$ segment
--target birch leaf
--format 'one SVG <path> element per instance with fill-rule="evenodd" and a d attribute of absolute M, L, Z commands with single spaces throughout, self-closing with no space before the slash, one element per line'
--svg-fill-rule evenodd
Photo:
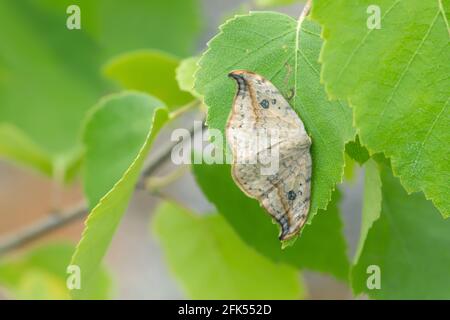
<path fill-rule="evenodd" d="M 312 17 L 322 24 L 325 41 L 321 55 L 322 67 L 322 78 L 331 97 L 349 101 L 354 110 L 355 122 L 362 144 L 368 148 L 370 153 L 382 152 L 391 159 L 392 169 L 408 192 L 423 191 L 445 217 L 450 216 L 450 189 L 448 185 L 450 178 L 450 114 L 449 110 L 450 66 L 449 26 L 448 19 L 449 1 L 443 0 L 385 0 L 377 1 L 376 5 L 380 10 L 380 28 L 368 28 L 368 7 L 375 3 L 370 0 L 354 0 L 350 1 L 334 0 L 315 0 Z"/>
<path fill-rule="evenodd" d="M 196 75 L 195 89 L 203 96 L 208 109 L 207 121 L 209 128 L 219 129 L 223 133 L 236 90 L 235 85 L 226 75 L 234 69 L 246 69 L 260 74 L 274 83 L 274 84 L 286 98 L 293 94 L 290 103 L 303 121 L 312 141 L 311 153 L 313 162 L 312 177 L 311 207 L 309 217 L 309 222 L 319 209 L 326 208 L 336 184 L 342 180 L 344 163 L 344 151 L 346 142 L 353 139 L 355 133 L 352 127 L 351 109 L 341 101 L 330 102 L 320 82 L 320 67 L 318 59 L 322 42 L 320 38 L 320 27 L 315 23 L 307 19 L 297 21 L 284 14 L 265 12 L 253 12 L 247 15 L 237 16 L 220 27 L 220 33 L 209 42 L 208 49 L 199 61 L 199 69 Z"/>

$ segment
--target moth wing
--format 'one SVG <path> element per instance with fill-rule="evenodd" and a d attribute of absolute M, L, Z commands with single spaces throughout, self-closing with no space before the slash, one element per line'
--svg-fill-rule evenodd
<path fill-rule="evenodd" d="M 281 159 L 279 163 L 279 168 L 273 175 L 261 175 L 264 166 L 259 162 L 255 164 L 243 164 L 239 163 L 233 164 L 232 171 L 233 178 L 242 191 L 249 196 L 258 200 L 267 211 L 279 224 L 282 230 L 280 238 L 284 240 L 289 238 L 298 233 L 306 221 L 310 203 L 311 160 L 309 151 L 300 149 Z"/>
<path fill-rule="evenodd" d="M 251 94 L 251 98 L 255 100 L 253 104 L 259 113 L 261 118 L 265 120 L 260 122 L 260 124 L 272 128 L 276 128 L 283 131 L 290 130 L 298 130 L 306 134 L 303 123 L 300 119 L 298 115 L 280 91 L 268 80 L 261 76 L 253 73 L 248 79 Z"/>
<path fill-rule="evenodd" d="M 258 199 L 260 203 L 281 226 L 282 232 L 279 239 L 285 240 L 295 235 L 306 221 L 309 208 L 311 169 L 311 160 L 309 149 L 311 142 L 299 117 L 279 91 L 271 82 L 256 74 L 246 71 L 239 71 L 229 74 L 238 82 L 238 89 L 227 124 L 226 132 L 227 140 L 233 155 L 232 176 L 241 190 L 249 196 Z M 273 152 L 278 153 L 278 167 L 273 173 L 265 174 L 266 164 L 272 159 Z"/>
<path fill-rule="evenodd" d="M 269 101 L 269 108 L 264 108 L 260 107 L 258 110 L 261 116 L 265 121 L 260 123 L 263 123 L 267 126 L 273 128 L 277 128 L 281 130 L 287 130 L 300 129 L 304 131 L 304 126 L 298 115 L 279 91 L 271 83 L 267 82 L 267 86 L 272 88 L 269 93 L 261 91 L 256 91 L 255 97 L 257 106 L 266 105 L 265 101 Z"/>

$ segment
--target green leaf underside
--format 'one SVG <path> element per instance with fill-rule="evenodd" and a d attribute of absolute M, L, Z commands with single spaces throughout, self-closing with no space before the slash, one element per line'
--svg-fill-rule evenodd
<path fill-rule="evenodd" d="M 336 183 L 341 181 L 343 173 L 345 143 L 355 137 L 352 125 L 351 110 L 343 103 L 329 101 L 320 82 L 319 75 L 320 66 L 317 62 L 321 45 L 319 26 L 308 19 L 304 21 L 297 35 L 297 22 L 288 16 L 282 14 L 266 12 L 253 12 L 248 15 L 237 16 L 220 27 L 221 32 L 208 43 L 208 49 L 199 62 L 200 67 L 196 75 L 195 89 L 203 96 L 208 109 L 208 126 L 223 131 L 231 108 L 236 89 L 235 84 L 226 75 L 234 69 L 246 69 L 260 74 L 273 82 L 284 96 L 288 97 L 295 88 L 296 95 L 290 100 L 290 104 L 300 116 L 312 141 L 311 153 L 313 162 L 312 177 L 311 207 L 309 217 L 309 222 L 319 209 L 325 209 L 330 199 Z"/>
<path fill-rule="evenodd" d="M 69 275 L 66 271 L 67 266 L 74 249 L 73 244 L 58 244 L 50 244 L 33 249 L 24 256 L 19 258 L 4 260 L 0 261 L 0 285 L 4 286 L 12 296 L 12 298 L 19 299 L 69 299 L 70 297 L 66 282 Z M 95 275 L 95 280 L 90 283 L 86 299 L 109 299 L 111 290 L 111 280 L 105 269 L 101 267 Z"/>
<path fill-rule="evenodd" d="M 400 184 L 397 178 L 393 177 L 389 169 L 385 167 L 381 172 L 382 190 L 381 216 L 373 224 L 368 233 L 360 256 L 352 271 L 353 290 L 357 294 L 363 292 L 368 293 L 371 297 L 381 299 L 450 299 L 450 280 L 448 273 L 450 262 L 450 220 L 443 220 L 430 201 L 427 201 L 421 193 L 407 194 Z M 366 285 L 368 275 L 366 270 L 369 265 L 378 265 L 381 272 L 381 289 L 369 290 Z"/>
<path fill-rule="evenodd" d="M 364 191 L 363 198 L 363 204 L 361 222 L 361 228 L 360 237 L 354 260 L 357 261 L 365 242 L 368 233 L 374 222 L 379 218 L 381 210 L 382 195 L 381 192 L 381 181 L 378 166 L 375 160 L 371 159 L 365 163 Z"/>
<path fill-rule="evenodd" d="M 345 181 L 348 182 L 353 183 L 355 180 L 356 174 L 357 169 L 358 171 L 357 162 L 351 158 L 348 154 L 345 154 L 344 176 Z"/>
<path fill-rule="evenodd" d="M 0 125 L 6 124 L 15 127 L 14 131 L 18 136 L 11 139 L 23 141 L 23 137 L 40 150 L 44 158 L 38 161 L 30 160 L 37 155 L 28 148 L 30 144 L 18 144 L 12 153 L 10 149 L 10 141 L 0 136 L 0 156 L 28 166 L 46 175 L 57 174 L 63 175 L 65 170 L 74 170 L 71 164 L 77 161 L 79 156 L 77 152 L 80 146 L 79 135 L 83 120 L 87 111 L 103 94 L 111 89 L 102 78 L 100 72 L 101 65 L 112 56 L 131 50 L 154 47 L 181 56 L 191 54 L 195 38 L 199 30 L 199 9 L 197 0 L 179 0 L 158 1 L 136 0 L 132 7 L 120 0 L 77 1 L 63 0 L 35 1 L 31 0 L 16 1 L 6 0 L 0 2 L 0 20 L 2 24 L 0 38 L 5 39 L 0 45 Z M 65 22 L 69 16 L 66 12 L 67 8 L 74 4 L 79 5 L 81 12 L 81 30 L 68 30 Z M 51 163 L 52 167 L 49 171 L 47 165 L 43 166 L 43 162 Z M 20 158 L 15 157 L 20 153 Z"/>
<path fill-rule="evenodd" d="M 176 74 L 176 69 L 179 64 L 179 60 L 172 56 L 162 52 L 151 50 L 142 50 L 124 54 L 109 61 L 103 71 L 107 77 L 117 81 L 122 87 L 149 93 L 165 102 L 172 110 L 193 100 L 193 97 L 189 94 L 180 90 L 177 82 L 175 78 Z"/>
<path fill-rule="evenodd" d="M 259 204 L 256 200 L 247 197 L 235 184 L 230 174 L 230 165 L 213 165 L 199 164 L 192 167 L 197 182 L 208 199 L 227 220 L 239 235 L 247 244 L 272 260 L 287 263 L 299 267 L 332 274 L 338 279 L 347 280 L 349 264 L 346 254 L 346 243 L 342 233 L 342 225 L 337 206 L 339 198 L 336 190 L 327 211 L 320 210 L 313 224 L 305 226 L 301 234 L 292 246 L 282 249 L 278 239 L 279 227 L 273 223 L 268 214 Z"/>
<path fill-rule="evenodd" d="M 381 8 L 381 29 L 367 29 L 366 22 L 368 16 L 366 9 L 373 1 L 343 1 L 315 0 L 312 16 L 324 26 L 323 35 L 326 41 L 321 54 L 322 76 L 330 96 L 341 99 L 348 99 L 354 109 L 355 122 L 361 141 L 371 153 L 382 152 L 391 159 L 392 167 L 394 172 L 408 192 L 423 191 L 446 218 L 450 215 L 450 190 L 447 185 L 450 178 L 450 130 L 449 93 L 450 55 L 448 21 L 449 2 L 438 0 L 429 1 L 417 0 L 383 0 L 376 3 Z"/>
<path fill-rule="evenodd" d="M 153 229 L 161 244 L 168 263 L 173 273 L 182 285 L 188 298 L 195 299 L 298 299 L 304 297 L 304 291 L 301 285 L 298 271 L 290 266 L 275 263 L 260 255 L 244 243 L 220 214 L 212 214 L 204 216 L 197 216 L 186 210 L 174 204 L 166 202 L 160 205 L 153 220 Z"/>
<path fill-rule="evenodd" d="M 134 93 L 130 92 L 111 96 L 104 100 L 97 106 L 87 122 L 84 132 L 84 141 L 86 148 L 85 175 L 85 190 L 86 196 L 92 209 L 87 220 L 85 229 L 71 263 L 80 266 L 83 272 L 83 281 L 88 283 L 92 280 L 92 276 L 104 255 L 119 223 L 125 211 L 139 176 L 142 165 L 155 136 L 168 117 L 167 110 L 159 100 L 142 93 Z M 71 292 L 75 298 L 83 298 L 88 293 L 83 290 Z"/>

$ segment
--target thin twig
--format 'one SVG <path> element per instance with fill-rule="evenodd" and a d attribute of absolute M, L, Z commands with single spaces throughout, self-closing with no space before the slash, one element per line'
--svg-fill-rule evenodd
<path fill-rule="evenodd" d="M 169 173 L 163 176 L 151 176 L 145 179 L 145 189 L 150 192 L 152 192 L 156 190 L 160 190 L 171 184 L 175 182 L 185 175 L 190 168 L 188 165 L 181 165 Z"/>
<path fill-rule="evenodd" d="M 312 5 L 312 0 L 308 0 L 305 4 L 301 13 L 301 14 L 299 18 L 299 24 L 301 24 L 306 17 L 310 12 Z"/>
<path fill-rule="evenodd" d="M 62 227 L 74 221 L 84 217 L 89 213 L 88 209 L 84 201 L 82 203 L 75 207 L 64 212 L 61 212 L 57 214 L 53 213 L 25 228 L 16 234 L 6 237 L 0 241 L 0 256 L 16 248 L 32 241 L 54 230 Z M 180 141 L 176 141 L 170 143 L 153 159 L 147 163 L 142 171 L 140 179 L 136 187 L 138 188 L 143 186 L 145 180 L 165 163 L 170 157 L 173 147 L 177 145 Z M 190 139 L 197 129 L 193 126 L 189 131 L 189 135 L 183 138 L 183 141 Z M 198 129 L 203 131 L 204 125 Z"/>
<path fill-rule="evenodd" d="M 87 215 L 87 210 L 84 203 L 66 212 L 56 213 L 51 213 L 45 218 L 27 227 L 18 233 L 10 236 L 1 241 L 0 246 L 0 256 L 11 250 L 16 248 L 52 231 L 59 228 Z"/>
<path fill-rule="evenodd" d="M 140 181 L 138 182 L 137 187 L 139 189 L 145 189 L 145 179 L 149 176 L 158 168 L 170 158 L 172 149 L 180 142 L 180 140 L 167 145 L 164 149 L 160 151 L 154 160 L 149 162 L 142 172 Z M 182 141 L 186 141 L 186 138 L 191 138 L 196 130 L 202 130 L 206 127 L 203 119 L 201 128 L 196 128 L 195 125 L 190 128 L 189 134 L 182 138 Z"/>

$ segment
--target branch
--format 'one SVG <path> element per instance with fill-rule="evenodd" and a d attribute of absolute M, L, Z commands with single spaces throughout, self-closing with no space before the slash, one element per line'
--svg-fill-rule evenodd
<path fill-rule="evenodd" d="M 0 255 L 2 255 L 13 249 L 14 249 L 35 239 L 51 231 L 59 228 L 69 223 L 87 215 L 87 209 L 84 202 L 76 207 L 64 213 L 51 213 L 45 218 L 38 221 L 34 224 L 25 228 L 16 235 L 12 235 L 4 239 L 0 243 Z"/>
<path fill-rule="evenodd" d="M 0 241 L 0 256 L 12 250 L 54 230 L 62 227 L 74 221 L 84 217 L 89 213 L 89 211 L 84 201 L 81 204 L 65 212 L 51 213 L 46 217 L 37 222 L 32 225 L 25 228 L 18 233 L 5 238 Z M 159 152 L 157 156 L 146 164 L 143 169 L 138 184 L 137 182 L 136 188 L 142 188 L 145 184 L 145 180 L 165 163 L 170 157 L 172 149 L 180 142 L 176 141 L 168 144 L 163 150 Z M 197 128 L 193 127 L 189 129 L 189 134 L 183 137 L 182 142 L 192 138 L 197 129 L 203 131 L 204 127 L 204 120 L 202 128 Z"/>

